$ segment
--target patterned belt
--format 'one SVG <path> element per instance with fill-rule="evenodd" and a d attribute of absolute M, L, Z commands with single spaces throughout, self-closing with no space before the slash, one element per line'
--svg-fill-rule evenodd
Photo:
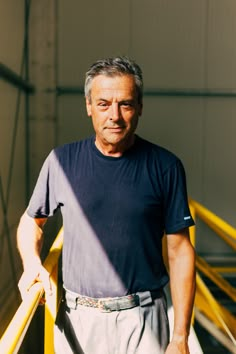
<path fill-rule="evenodd" d="M 94 298 L 81 295 L 75 293 L 67 290 L 65 292 L 65 299 L 68 307 L 75 309 L 77 308 L 77 305 L 80 305 L 88 307 L 97 308 L 101 310 L 101 312 L 107 312 L 118 311 L 132 308 L 141 305 L 146 305 L 152 303 L 153 300 L 163 294 L 163 290 L 158 290 L 151 294 L 149 291 L 120 297 L 104 298 Z"/>
<path fill-rule="evenodd" d="M 91 307 L 99 308 L 101 311 L 105 312 L 118 311 L 128 309 L 135 307 L 139 305 L 139 296 L 135 294 L 131 294 L 133 295 L 122 296 L 124 297 L 105 298 L 101 298 L 99 299 L 81 296 L 80 295 L 77 299 L 77 304 L 86 306 Z"/>

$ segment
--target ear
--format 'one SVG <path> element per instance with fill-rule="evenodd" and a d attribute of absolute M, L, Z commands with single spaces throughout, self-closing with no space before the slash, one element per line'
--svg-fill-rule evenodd
<path fill-rule="evenodd" d="M 87 114 L 90 118 L 92 114 L 91 109 L 91 102 L 89 98 L 87 96 L 86 99 L 86 106 Z"/>

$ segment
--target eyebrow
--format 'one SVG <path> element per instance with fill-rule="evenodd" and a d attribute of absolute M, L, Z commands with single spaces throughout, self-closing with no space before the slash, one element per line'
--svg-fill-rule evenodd
<path fill-rule="evenodd" d="M 129 98 L 131 99 L 127 98 L 129 99 L 121 99 L 120 101 L 116 101 L 120 104 L 121 103 L 134 103 L 135 101 L 135 99 Z M 96 102 L 102 101 L 105 102 L 111 102 L 112 100 L 104 98 L 100 97 L 102 98 L 98 98 L 97 97 Z"/>

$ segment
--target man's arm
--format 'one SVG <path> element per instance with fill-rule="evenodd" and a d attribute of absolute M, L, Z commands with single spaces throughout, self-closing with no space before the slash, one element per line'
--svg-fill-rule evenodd
<path fill-rule="evenodd" d="M 49 294 L 51 293 L 51 287 L 48 273 L 42 265 L 40 255 L 43 243 L 43 231 L 42 229 L 47 220 L 46 218 L 32 218 L 25 212 L 21 218 L 17 231 L 17 246 L 22 260 L 24 271 L 18 285 L 21 293 L 21 297 L 24 298 L 30 288 L 34 283 L 38 281 L 42 282 L 45 291 Z"/>
<path fill-rule="evenodd" d="M 176 353 L 187 354 L 189 353 L 188 344 L 188 337 L 190 328 L 192 311 L 193 307 L 195 292 L 195 252 L 193 247 L 190 242 L 188 228 L 187 228 L 180 231 L 179 233 L 167 235 L 167 245 L 169 266 L 171 295 L 174 311 L 174 327 L 172 340 L 166 350 L 166 354 Z"/>

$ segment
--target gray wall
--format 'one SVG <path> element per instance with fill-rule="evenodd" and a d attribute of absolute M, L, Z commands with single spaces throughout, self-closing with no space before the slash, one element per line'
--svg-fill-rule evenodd
<path fill-rule="evenodd" d="M 30 154 L 30 191 L 34 184 L 43 160 L 53 146 L 82 138 L 92 133 L 91 123 L 85 112 L 83 95 L 56 95 L 56 86 L 83 86 L 84 73 L 92 62 L 101 57 L 116 55 L 128 55 L 139 63 L 143 69 L 145 89 L 199 89 L 236 90 L 236 48 L 235 44 L 236 30 L 236 0 L 125 0 L 115 1 L 107 0 L 82 2 L 75 0 L 32 0 L 30 10 L 29 53 L 30 79 L 36 87 L 36 93 L 30 97 L 30 134 L 29 138 Z M 236 147 L 235 133 L 236 129 L 236 98 L 176 97 L 144 97 L 144 113 L 137 131 L 140 135 L 173 151 L 183 160 L 187 174 L 189 195 L 206 206 L 235 227 L 236 173 L 235 155 Z M 4 303 L 7 295 L 17 299 L 12 272 L 14 267 L 17 278 L 21 269 L 15 246 L 15 228 L 26 205 L 26 178 L 25 161 L 26 157 L 25 104 L 25 95 L 7 82 L 0 80 L 0 140 L 1 144 L 0 159 L 1 193 L 0 218 L 0 303 Z M 21 71 L 25 25 L 25 1 L 21 0 L 0 1 L 0 61 L 20 75 Z M 197 247 L 199 252 L 231 253 L 229 249 L 207 232 L 198 239 Z M 10 310 L 6 305 L 0 312 L 1 321 Z M 19 114 L 16 113 L 20 96 Z"/>
<path fill-rule="evenodd" d="M 16 281 L 19 275 L 21 269 L 19 259 L 16 255 L 15 238 L 16 224 L 17 226 L 21 214 L 25 207 L 25 182 L 26 178 L 25 171 L 25 95 L 15 87 L 3 80 L 0 80 L 0 142 L 1 146 L 0 153 L 0 280 L 0 334 L 10 316 L 13 314 L 19 303 L 19 294 L 16 288 Z M 20 75 L 23 55 L 24 23 L 24 0 L 15 1 L 11 0 L 10 1 L 0 2 L 0 63 L 7 65 L 8 68 Z"/>

